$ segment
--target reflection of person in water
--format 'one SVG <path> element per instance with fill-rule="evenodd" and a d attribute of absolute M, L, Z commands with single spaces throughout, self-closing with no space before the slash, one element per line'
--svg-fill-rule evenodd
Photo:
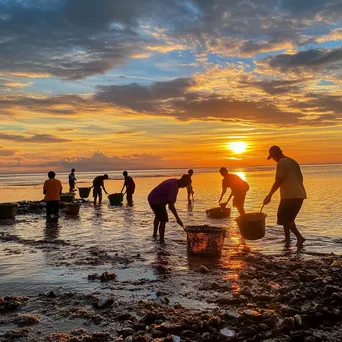
<path fill-rule="evenodd" d="M 54 240 L 58 239 L 59 235 L 59 230 L 60 226 L 59 225 L 58 218 L 55 218 L 47 217 L 46 221 L 45 232 L 44 230 L 45 239 L 48 240 Z"/>

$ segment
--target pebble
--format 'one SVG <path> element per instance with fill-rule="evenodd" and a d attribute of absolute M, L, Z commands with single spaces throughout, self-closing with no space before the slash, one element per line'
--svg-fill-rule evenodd
<path fill-rule="evenodd" d="M 202 265 L 198 268 L 198 272 L 201 272 L 199 273 L 205 274 L 209 273 L 209 269 L 203 265 Z"/>
<path fill-rule="evenodd" d="M 224 328 L 220 330 L 220 337 L 224 339 L 225 340 L 230 340 L 234 338 L 235 338 L 236 334 L 236 332 L 227 328 Z"/>

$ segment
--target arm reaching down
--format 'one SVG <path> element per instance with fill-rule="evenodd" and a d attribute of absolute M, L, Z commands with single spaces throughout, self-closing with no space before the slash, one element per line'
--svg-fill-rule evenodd
<path fill-rule="evenodd" d="M 174 203 L 169 203 L 169 208 L 175 217 L 178 224 L 183 227 L 184 226 L 178 215 L 177 211 L 175 207 Z"/>
<path fill-rule="evenodd" d="M 269 193 L 265 198 L 263 202 L 264 205 L 266 205 L 270 203 L 273 195 L 279 188 L 283 181 L 283 178 L 276 178 L 276 179 Z"/>

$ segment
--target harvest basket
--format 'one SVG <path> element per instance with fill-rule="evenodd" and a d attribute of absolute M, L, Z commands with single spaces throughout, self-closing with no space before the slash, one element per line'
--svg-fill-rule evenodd
<path fill-rule="evenodd" d="M 224 242 L 226 234 L 226 229 L 219 227 L 214 227 L 206 225 L 200 226 L 188 226 L 184 228 L 187 234 L 187 245 L 189 253 L 192 254 L 212 256 L 216 256 L 220 255 Z"/>
<path fill-rule="evenodd" d="M 122 204 L 124 196 L 123 193 L 115 193 L 113 194 L 108 195 L 108 199 L 110 203 L 111 206 L 117 206 Z"/>
<path fill-rule="evenodd" d="M 255 212 L 253 213 L 246 213 L 245 215 L 237 217 L 235 220 L 237 223 L 241 234 L 245 239 L 250 240 L 257 240 L 263 238 L 265 235 L 265 219 L 267 215 L 261 212 Z"/>
<path fill-rule="evenodd" d="M 220 219 L 230 217 L 231 210 L 230 208 L 226 208 L 216 207 L 218 208 L 214 208 L 207 210 L 206 209 L 206 213 L 208 217 L 213 218 Z"/>
<path fill-rule="evenodd" d="M 0 203 L 0 219 L 15 219 L 15 217 L 18 205 L 17 203 Z"/>
<path fill-rule="evenodd" d="M 83 188 L 78 188 L 79 192 L 79 196 L 82 198 L 88 198 L 90 194 L 91 188 L 92 187 L 81 187 Z"/>

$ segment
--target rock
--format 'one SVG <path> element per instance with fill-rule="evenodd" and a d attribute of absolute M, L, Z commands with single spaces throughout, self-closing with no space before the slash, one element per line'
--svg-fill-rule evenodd
<path fill-rule="evenodd" d="M 40 317 L 37 313 L 36 315 L 32 314 L 33 315 L 25 314 L 21 314 L 23 315 L 19 315 L 14 319 L 14 323 L 18 325 L 19 326 L 25 326 L 37 324 L 40 322 Z"/>
<path fill-rule="evenodd" d="M 43 295 L 49 298 L 56 298 L 61 296 L 62 294 L 62 288 L 57 288 L 53 290 L 49 290 L 43 293 Z"/>
<path fill-rule="evenodd" d="M 94 307 L 100 309 L 107 308 L 113 305 L 114 301 L 112 298 L 103 298 L 98 301 L 98 302 L 93 304 Z"/>
<path fill-rule="evenodd" d="M 334 293 L 339 292 L 340 290 L 339 286 L 330 285 L 326 285 L 324 289 L 324 293 L 322 293 L 326 296 L 329 296 Z"/>
<path fill-rule="evenodd" d="M 227 328 L 223 328 L 222 330 L 221 328 L 219 335 L 221 339 L 226 340 L 230 340 L 235 338 L 236 334 L 236 332 Z"/>
<path fill-rule="evenodd" d="M 241 318 L 241 316 L 238 312 L 232 311 L 227 311 L 224 313 L 224 317 L 227 318 L 233 319 L 237 319 Z"/>
<path fill-rule="evenodd" d="M 301 312 L 305 313 L 309 313 L 315 311 L 315 309 L 312 303 L 311 302 L 308 302 L 304 303 L 301 307 Z"/>
<path fill-rule="evenodd" d="M 164 336 L 164 334 L 161 330 L 157 329 L 153 329 L 151 333 L 154 338 L 159 338 Z"/>
<path fill-rule="evenodd" d="M 209 269 L 203 265 L 202 265 L 198 268 L 198 272 L 201 272 L 199 273 L 205 274 L 209 273 Z"/>
<path fill-rule="evenodd" d="M 302 325 L 302 319 L 300 315 L 298 314 L 297 314 L 293 317 L 294 321 L 294 322 L 297 327 L 301 327 Z"/>
<path fill-rule="evenodd" d="M 210 325 L 208 326 L 215 327 L 219 327 L 221 322 L 221 320 L 218 316 L 214 316 L 210 318 L 208 324 Z"/>
<path fill-rule="evenodd" d="M 202 334 L 201 337 L 200 341 L 202 342 L 206 341 L 210 341 L 211 340 L 211 336 L 210 333 L 206 332 Z"/>
<path fill-rule="evenodd" d="M 243 311 L 243 314 L 248 317 L 251 318 L 257 319 L 262 317 L 262 315 L 258 312 L 254 310 L 248 309 Z"/>
<path fill-rule="evenodd" d="M 134 334 L 135 332 L 132 328 L 128 327 L 127 328 L 123 328 L 117 331 L 117 332 L 125 338 L 127 338 L 129 336 Z"/>

